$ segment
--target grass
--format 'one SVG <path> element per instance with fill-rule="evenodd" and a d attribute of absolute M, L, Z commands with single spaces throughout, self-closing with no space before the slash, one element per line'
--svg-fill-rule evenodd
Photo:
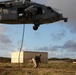
<path fill-rule="evenodd" d="M 58 62 L 54 63 L 42 64 L 40 64 L 39 68 L 35 69 L 31 68 L 33 67 L 33 64 L 31 63 L 20 64 L 20 66 L 19 68 L 19 64 L 3 63 L 0 63 L 0 75 L 76 75 L 76 64 L 74 64 L 70 62 L 62 63 L 56 63 Z"/>

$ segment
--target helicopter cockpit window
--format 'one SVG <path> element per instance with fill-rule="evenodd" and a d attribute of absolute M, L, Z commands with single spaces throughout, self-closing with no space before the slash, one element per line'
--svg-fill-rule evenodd
<path fill-rule="evenodd" d="M 47 10 L 50 12 L 54 12 L 54 11 L 51 7 L 47 7 Z"/>

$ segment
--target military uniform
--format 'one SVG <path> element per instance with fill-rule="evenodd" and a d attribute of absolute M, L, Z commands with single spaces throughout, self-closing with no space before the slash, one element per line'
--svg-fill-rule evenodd
<path fill-rule="evenodd" d="M 40 65 L 38 64 L 41 63 L 41 54 L 39 55 L 34 57 L 32 60 L 34 64 L 34 68 L 36 68 Z"/>

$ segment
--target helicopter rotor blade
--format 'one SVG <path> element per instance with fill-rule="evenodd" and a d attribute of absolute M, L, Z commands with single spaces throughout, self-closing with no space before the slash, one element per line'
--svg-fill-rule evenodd
<path fill-rule="evenodd" d="M 53 10 L 57 11 L 61 11 L 61 10 L 53 7 Z"/>
<path fill-rule="evenodd" d="M 1 0 L 0 3 L 5 3 L 14 1 L 16 0 Z"/>
<path fill-rule="evenodd" d="M 11 1 L 9 0 L 0 0 L 0 2 L 7 1 Z"/>

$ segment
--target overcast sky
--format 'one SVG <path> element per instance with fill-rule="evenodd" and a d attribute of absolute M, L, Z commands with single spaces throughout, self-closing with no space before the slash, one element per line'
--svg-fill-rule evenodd
<path fill-rule="evenodd" d="M 50 24 L 45 24 L 39 27 L 40 28 L 36 31 L 35 32 L 32 28 L 33 25 L 32 24 L 28 25 L 25 26 L 25 37 L 24 41 L 23 50 L 28 51 L 26 50 L 31 51 L 44 51 L 48 52 L 49 56 L 47 57 L 52 57 L 65 58 L 69 57 L 70 58 L 76 58 L 76 0 L 32 0 L 32 1 L 43 4 L 49 6 L 50 6 L 52 7 L 60 10 L 58 12 L 62 13 L 64 17 L 67 17 L 68 18 L 68 22 L 66 23 L 62 21 Z M 21 42 L 22 28 L 23 25 L 12 25 L 0 24 L 0 56 L 9 56 L 10 58 L 10 53 L 13 51 L 18 51 L 20 47 Z"/>

